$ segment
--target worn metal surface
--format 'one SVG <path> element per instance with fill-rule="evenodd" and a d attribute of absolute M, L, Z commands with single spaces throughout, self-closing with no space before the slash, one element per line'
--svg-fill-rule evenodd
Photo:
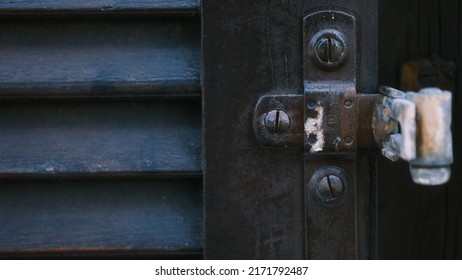
<path fill-rule="evenodd" d="M 342 180 L 338 177 L 333 175 L 329 175 L 322 178 L 319 184 L 319 192 L 325 201 L 332 201 L 338 199 L 344 192 L 344 184 Z"/>
<path fill-rule="evenodd" d="M 269 94 L 261 97 L 255 107 L 253 115 L 253 127 L 256 139 L 263 145 L 270 147 L 303 147 L 303 95 L 273 95 Z M 270 122 L 270 118 L 269 114 L 278 111 L 284 112 L 287 116 L 288 121 L 285 129 L 277 132 L 273 129 L 268 127 Z"/>
<path fill-rule="evenodd" d="M 272 110 L 266 115 L 265 120 L 265 126 L 267 130 L 271 133 L 277 133 L 275 134 L 284 133 L 290 126 L 290 119 L 288 115 L 284 111 L 280 110 Z"/>
<path fill-rule="evenodd" d="M 305 149 L 311 153 L 324 152 L 354 151 L 356 148 L 356 95 L 355 84 L 352 82 L 347 82 L 331 81 L 323 83 L 314 81 L 305 85 L 305 116 L 304 127 Z"/>
<path fill-rule="evenodd" d="M 303 22 L 304 28 L 304 81 L 305 103 L 305 149 L 310 152 L 327 152 L 350 151 L 355 150 L 356 126 L 356 87 L 355 83 L 357 59 L 356 36 L 357 28 L 355 18 L 342 11 L 331 10 L 327 11 L 317 11 L 305 17 Z M 318 55 L 315 55 L 314 49 L 317 49 L 319 42 L 325 40 L 332 42 L 338 40 L 343 47 L 334 51 L 340 52 L 335 60 L 329 50 L 330 61 L 320 64 Z"/>
<path fill-rule="evenodd" d="M 435 88 L 428 88 L 420 90 L 418 93 L 409 92 L 407 96 L 416 104 L 417 112 L 416 118 L 417 124 L 417 134 L 416 138 L 417 154 L 416 158 L 410 162 L 410 170 L 415 183 L 427 185 L 440 185 L 445 183 L 450 179 L 451 173 L 451 168 L 450 166 L 453 162 L 453 151 L 451 127 L 452 111 L 452 96 L 449 91 L 445 91 Z"/>
<path fill-rule="evenodd" d="M 385 87 L 380 87 L 381 92 L 387 96 L 383 97 L 381 104 L 376 104 L 376 109 L 372 116 L 373 120 L 372 126 L 377 143 L 382 146 L 382 154 L 392 161 L 396 161 L 400 158 L 409 161 L 415 159 L 416 155 L 416 108 L 415 104 L 407 99 L 404 93 Z"/>
<path fill-rule="evenodd" d="M 305 110 L 304 115 L 305 145 L 305 182 L 306 248 L 307 256 L 318 258 L 356 258 L 356 242 L 357 234 L 355 225 L 356 215 L 355 195 L 356 181 L 350 177 L 356 178 L 356 156 L 347 153 L 356 150 L 356 80 L 357 60 L 359 56 L 359 48 L 357 48 L 357 35 L 359 28 L 355 17 L 343 11 L 335 9 L 309 12 L 303 21 L 304 51 L 304 75 Z M 341 54 L 335 62 L 319 63 L 317 59 L 313 59 L 313 46 L 324 36 L 331 37 L 342 42 L 344 46 Z M 320 188 L 326 176 L 339 177 L 345 188 L 340 199 L 324 200 Z M 337 153 L 336 157 L 329 156 L 329 153 Z M 314 159 L 309 155 L 322 155 Z"/>
<path fill-rule="evenodd" d="M 346 170 L 333 166 L 328 166 L 319 169 L 315 172 L 308 183 L 309 184 L 310 194 L 315 197 L 317 203 L 324 207 L 334 208 L 339 206 L 351 197 L 354 187 L 352 179 Z"/>
<path fill-rule="evenodd" d="M 317 118 L 311 118 L 306 122 L 303 117 L 304 113 L 303 101 L 304 97 L 300 95 L 273 95 L 269 94 L 261 97 L 255 107 L 253 123 L 254 132 L 257 139 L 262 145 L 270 147 L 294 147 L 303 148 L 306 131 L 315 134 L 321 132 L 317 128 L 316 124 L 323 121 L 320 116 L 318 120 L 318 112 L 322 108 L 318 108 L 315 101 L 310 102 L 307 107 Z M 330 101 L 327 96 L 322 96 L 324 104 L 336 106 L 342 108 L 342 110 L 336 110 L 328 109 L 330 113 L 327 120 L 328 126 L 327 131 L 332 133 L 331 138 L 334 137 L 333 146 L 329 145 L 329 149 L 333 149 L 335 151 L 346 150 L 352 145 L 347 145 L 354 139 L 347 136 L 356 134 L 356 144 L 358 148 L 377 148 L 380 146 L 376 140 L 373 133 L 373 122 L 371 117 L 376 111 L 376 105 L 380 102 L 382 97 L 378 94 L 357 94 L 355 100 L 346 97 L 342 105 L 338 100 Z M 284 110 L 289 119 L 289 125 L 287 129 L 278 133 L 270 132 L 267 126 L 267 121 L 268 113 L 277 110 Z M 342 113 L 348 109 L 352 109 L 355 105 L 358 122 L 355 124 L 345 115 L 343 127 L 344 131 L 331 130 L 335 128 L 333 120 L 337 119 L 342 119 Z M 353 89 L 350 84 L 339 83 L 333 85 L 337 92 L 352 91 Z M 309 144 L 316 144 L 315 137 L 308 137 Z M 356 124 L 357 132 L 353 131 Z M 342 142 L 341 135 L 345 135 Z M 338 136 L 341 141 L 336 141 Z M 382 131 L 377 129 L 375 132 Z"/>
<path fill-rule="evenodd" d="M 452 150 L 451 115 L 451 93 L 435 88 L 425 88 L 417 93 L 411 92 L 405 93 L 389 87 L 381 87 L 380 91 L 384 96 L 374 112 L 372 125 L 376 141 L 382 145 L 382 154 L 393 161 L 402 159 L 410 162 L 410 169 L 412 177 L 415 183 L 425 185 L 440 185 L 446 183 L 450 177 L 450 165 L 453 161 Z"/>
<path fill-rule="evenodd" d="M 377 148 L 379 147 L 375 138 L 374 132 L 372 128 L 373 126 L 373 119 L 371 116 L 376 113 L 376 106 L 381 100 L 382 96 L 379 94 L 358 94 L 356 99 L 357 105 L 357 117 L 359 121 L 357 123 L 357 143 L 358 147 L 363 148 Z"/>
<path fill-rule="evenodd" d="M 348 59 L 348 54 L 351 50 L 349 48 L 347 40 L 344 34 L 338 30 L 332 29 L 324 29 L 313 35 L 309 43 L 308 55 L 309 55 L 313 63 L 320 68 L 327 71 L 334 71 L 344 66 Z"/>

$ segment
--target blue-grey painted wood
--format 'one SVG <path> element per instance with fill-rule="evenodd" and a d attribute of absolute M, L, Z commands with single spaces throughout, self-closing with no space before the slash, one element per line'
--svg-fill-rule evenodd
<path fill-rule="evenodd" d="M 45 14 L 88 13 L 106 14 L 115 13 L 144 13 L 157 14 L 192 15 L 200 13 L 200 0 L 112 0 L 43 0 L 38 1 L 30 0 L 10 0 L 0 3 L 0 14 Z"/>
<path fill-rule="evenodd" d="M 0 255 L 24 253 L 53 252 L 61 253 L 80 252 L 87 253 L 98 252 L 102 253 L 140 251 L 146 250 L 156 253 L 163 253 L 183 251 L 200 253 L 203 244 L 202 189 L 200 180 L 154 180 L 150 179 L 136 180 L 87 180 L 54 181 L 44 180 L 36 181 L 0 180 Z"/>
<path fill-rule="evenodd" d="M 18 257 L 121 256 L 201 257 L 203 245 L 202 159 L 201 126 L 200 4 L 200 0 L 93 0 L 48 0 L 40 1 L 12 0 L 0 2 L 0 132 L 0 192 L 0 258 Z"/>
<path fill-rule="evenodd" d="M 94 97 L 115 98 L 140 97 L 145 98 L 171 97 L 176 98 L 199 98 L 201 90 L 200 81 L 200 23 L 198 19 L 192 18 L 175 19 L 169 18 L 147 18 L 139 17 L 117 18 L 96 18 L 77 17 L 73 18 L 3 18 L 0 23 L 0 99 L 67 98 L 90 98 Z"/>
<path fill-rule="evenodd" d="M 0 102 L 0 177 L 49 176 L 55 177 L 76 176 L 129 176 L 136 175 L 169 176 L 201 176 L 201 126 L 200 101 L 130 101 L 56 102 Z"/>

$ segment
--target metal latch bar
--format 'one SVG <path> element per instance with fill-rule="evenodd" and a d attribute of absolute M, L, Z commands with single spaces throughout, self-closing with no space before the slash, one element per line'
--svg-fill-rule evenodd
<path fill-rule="evenodd" d="M 415 183 L 425 185 L 438 185 L 446 183 L 450 177 L 451 171 L 450 166 L 453 161 L 453 149 L 451 128 L 451 93 L 437 88 L 424 88 L 417 93 L 413 92 L 404 92 L 388 87 L 380 87 L 379 91 L 382 96 L 376 106 L 376 110 L 373 115 L 372 127 L 376 141 L 382 148 L 382 154 L 394 162 L 400 158 L 409 162 L 411 175 Z"/>
<path fill-rule="evenodd" d="M 303 94 L 269 94 L 261 97 L 255 109 L 253 123 L 256 139 L 266 147 L 305 148 L 305 158 L 322 157 L 328 158 L 334 153 L 336 158 L 343 154 L 348 158 L 359 148 L 380 148 L 384 156 L 394 161 L 400 159 L 409 161 L 412 178 L 416 183 L 426 185 L 436 185 L 448 182 L 450 175 L 450 165 L 453 160 L 452 154 L 451 115 L 451 93 L 434 88 L 424 89 L 418 93 L 404 92 L 388 87 L 379 87 L 379 94 L 356 94 L 357 60 L 360 48 L 357 48 L 357 23 L 354 16 L 339 10 L 315 11 L 303 18 L 303 66 L 304 88 Z"/>

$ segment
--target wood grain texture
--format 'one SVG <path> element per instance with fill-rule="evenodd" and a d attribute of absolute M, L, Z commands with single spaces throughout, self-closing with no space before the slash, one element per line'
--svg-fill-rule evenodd
<path fill-rule="evenodd" d="M 200 0 L 136 0 L 132 1 L 126 0 L 96 0 L 92 1 L 80 0 L 42 0 L 38 1 L 28 0 L 11 0 L 0 3 L 0 14 L 78 14 L 98 14 L 131 13 L 145 13 L 161 15 L 167 15 L 172 14 L 176 16 L 181 15 L 194 15 L 200 13 Z"/>
<path fill-rule="evenodd" d="M 243 0 L 223 2 L 211 0 L 203 0 L 202 5 L 203 31 L 203 78 L 204 178 L 206 213 L 205 257 L 212 259 L 302 259 L 306 257 L 305 238 L 322 239 L 322 233 L 305 230 L 306 217 L 304 202 L 304 162 L 302 149 L 274 148 L 264 148 L 256 141 L 252 126 L 254 107 L 261 96 L 268 94 L 303 94 L 302 20 L 307 10 L 322 6 L 337 7 L 353 10 L 362 17 L 376 19 L 376 1 L 247 1 Z M 364 93 L 376 91 L 377 72 L 375 35 L 363 45 L 365 59 L 360 60 L 360 72 L 358 76 L 358 91 Z M 368 24 L 362 25 L 361 33 L 363 38 L 371 38 L 371 34 L 377 34 L 374 20 Z M 362 199 L 358 203 L 359 207 L 366 205 L 368 188 L 360 188 Z M 327 248 L 325 255 L 308 255 L 313 258 L 337 257 Z M 332 248 L 344 246 L 340 239 L 333 242 Z M 356 231 L 355 224 L 349 224 L 348 230 Z M 366 257 L 362 253 L 369 250 L 361 248 L 361 256 Z M 366 239 L 361 237 L 360 242 Z"/>
<path fill-rule="evenodd" d="M 201 145 L 200 102 L 143 102 L 101 101 L 99 102 L 53 102 L 49 103 L 39 102 L 0 103 L 0 145 L 0 176 L 6 177 L 27 176 L 114 176 L 145 175 L 174 176 L 178 175 L 189 176 L 197 176 L 201 174 Z"/>
<path fill-rule="evenodd" d="M 252 128 L 252 113 L 259 97 L 270 92 L 298 94 L 302 92 L 301 51 L 302 17 L 303 7 L 299 1 L 232 1 L 222 2 L 210 0 L 202 2 L 203 30 L 203 71 L 204 164 L 204 180 L 206 209 L 205 220 L 205 259 L 304 259 L 303 153 L 303 149 L 265 149 L 256 141 Z"/>
<path fill-rule="evenodd" d="M 94 97 L 115 98 L 137 97 L 146 98 L 172 97 L 177 98 L 200 98 L 200 22 L 194 19 L 152 19 L 139 17 L 133 18 L 78 18 L 30 18 L 26 19 L 4 18 L 0 20 L 0 75 L 0 99 L 69 98 L 90 98 Z"/>
<path fill-rule="evenodd" d="M 201 94 L 200 73 L 200 0 L 146 0 L 132 1 L 110 0 L 82 1 L 57 0 L 31 1 L 13 0 L 0 2 L 0 108 L 0 211 L 0 258 L 24 258 L 87 257 L 202 258 L 203 243 L 202 158 L 200 99 Z"/>
<path fill-rule="evenodd" d="M 385 259 L 450 259 L 462 257 L 461 234 L 462 217 L 460 204 L 461 198 L 461 148 L 458 143 L 462 143 L 461 90 L 460 80 L 462 73 L 461 45 L 462 39 L 461 26 L 462 14 L 460 0 L 418 0 L 406 1 L 404 6 L 402 0 L 380 1 L 379 41 L 381 47 L 379 62 L 381 84 L 399 87 L 399 69 L 401 65 L 415 58 L 429 58 L 436 56 L 457 63 L 456 89 L 453 94 L 453 127 L 454 161 L 450 183 L 443 186 L 428 188 L 416 185 L 411 181 L 407 163 L 391 163 L 380 157 L 378 168 L 379 178 L 378 257 Z"/>
<path fill-rule="evenodd" d="M 84 180 L 58 181 L 0 180 L 0 253 L 3 257 L 13 254 L 66 253 L 85 253 L 94 254 L 100 252 L 104 254 L 117 253 L 142 252 L 146 251 L 151 253 L 200 252 L 203 245 L 202 189 L 200 180 L 153 180 L 149 179 L 123 180 L 110 179 L 91 181 Z"/>

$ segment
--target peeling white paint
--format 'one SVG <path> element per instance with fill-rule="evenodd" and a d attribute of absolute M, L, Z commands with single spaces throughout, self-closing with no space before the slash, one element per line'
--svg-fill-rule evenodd
<path fill-rule="evenodd" d="M 306 135 L 308 138 L 310 134 L 312 134 L 316 135 L 316 137 L 317 141 L 311 145 L 310 153 L 311 152 L 312 153 L 322 151 L 324 147 L 325 138 L 324 137 L 324 132 L 322 126 L 324 109 L 320 106 L 316 106 L 315 111 L 318 113 L 316 118 L 307 118 L 304 126 Z"/>

